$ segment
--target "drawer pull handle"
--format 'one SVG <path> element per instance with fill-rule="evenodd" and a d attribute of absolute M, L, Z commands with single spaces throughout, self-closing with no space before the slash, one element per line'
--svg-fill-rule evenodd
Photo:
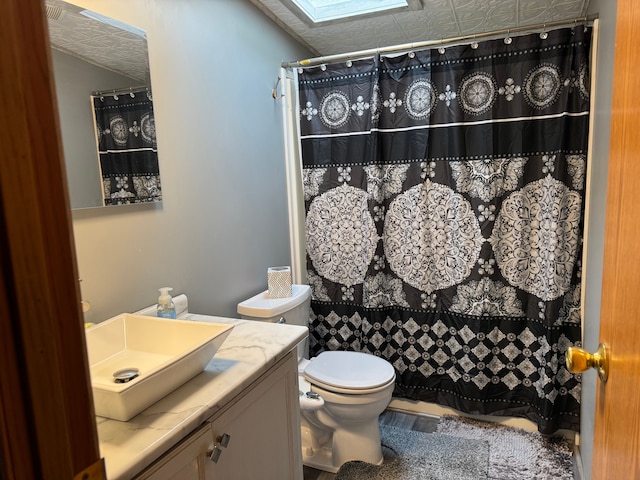
<path fill-rule="evenodd" d="M 214 463 L 218 463 L 223 450 L 221 449 L 228 447 L 230 441 L 231 435 L 224 433 L 217 436 L 215 440 L 215 444 L 213 444 L 208 448 L 206 453 L 209 459 Z"/>
<path fill-rule="evenodd" d="M 217 443 L 221 446 L 225 448 L 228 447 L 230 440 L 231 436 L 227 433 L 223 433 L 216 438 Z"/>
<path fill-rule="evenodd" d="M 214 446 L 209 448 L 207 452 L 208 457 L 212 462 L 217 463 L 218 463 L 222 450 L 216 445 Z"/>

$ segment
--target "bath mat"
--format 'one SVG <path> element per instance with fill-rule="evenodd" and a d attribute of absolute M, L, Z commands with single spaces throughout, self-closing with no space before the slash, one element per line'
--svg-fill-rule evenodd
<path fill-rule="evenodd" d="M 489 467 L 488 476 L 489 480 L 573 480 L 572 448 L 564 437 L 547 437 L 537 432 L 527 431 L 518 428 L 453 416 L 446 415 L 441 418 L 437 428 L 438 433 L 471 439 L 481 439 L 489 442 Z"/>
<path fill-rule="evenodd" d="M 381 438 L 383 447 L 384 463 L 379 466 L 360 461 L 351 461 L 342 465 L 336 475 L 335 480 L 487 480 L 489 447 L 487 442 L 479 440 L 472 440 L 434 433 L 425 433 L 381 425 Z"/>

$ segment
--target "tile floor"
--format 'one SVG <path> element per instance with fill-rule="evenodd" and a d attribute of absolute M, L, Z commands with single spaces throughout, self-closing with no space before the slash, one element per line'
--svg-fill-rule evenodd
<path fill-rule="evenodd" d="M 429 433 L 435 432 L 439 421 L 438 417 L 432 416 L 412 414 L 394 410 L 386 410 L 380 417 L 380 424 Z M 336 476 L 334 474 L 315 469 L 305 466 L 303 470 L 304 476 L 304 480 L 334 480 Z M 574 454 L 574 480 L 582 480 L 582 474 L 576 463 L 579 459 Z"/>
<path fill-rule="evenodd" d="M 399 411 L 391 410 L 386 410 L 380 417 L 380 424 L 429 433 L 435 432 L 439 421 L 438 417 L 410 414 Z M 304 480 L 335 480 L 335 474 L 329 473 L 304 466 Z"/>

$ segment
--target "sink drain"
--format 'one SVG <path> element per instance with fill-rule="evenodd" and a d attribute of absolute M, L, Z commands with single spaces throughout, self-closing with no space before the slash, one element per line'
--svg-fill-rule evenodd
<path fill-rule="evenodd" d="M 136 368 L 125 368 L 117 371 L 113 373 L 114 383 L 126 383 L 134 379 L 139 376 L 139 370 Z"/>

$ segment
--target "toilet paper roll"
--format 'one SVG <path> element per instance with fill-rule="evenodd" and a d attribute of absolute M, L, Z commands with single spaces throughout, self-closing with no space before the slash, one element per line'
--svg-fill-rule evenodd
<path fill-rule="evenodd" d="M 292 296 L 292 283 L 291 270 L 289 266 L 280 266 L 278 267 L 269 267 L 267 272 L 268 278 L 268 292 L 270 298 L 284 298 Z"/>

